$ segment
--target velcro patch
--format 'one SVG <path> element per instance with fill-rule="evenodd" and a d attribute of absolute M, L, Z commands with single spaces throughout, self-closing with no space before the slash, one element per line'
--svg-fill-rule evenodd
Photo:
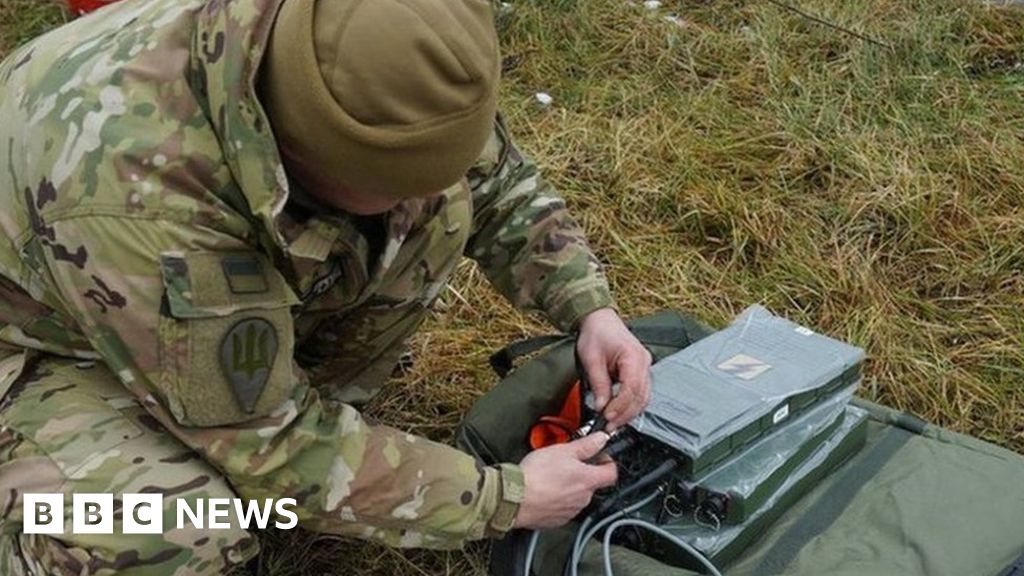
<path fill-rule="evenodd" d="M 267 280 L 260 260 L 253 255 L 247 254 L 228 254 L 223 257 L 221 264 L 231 292 L 235 294 L 247 294 L 267 292 L 269 288 Z"/>

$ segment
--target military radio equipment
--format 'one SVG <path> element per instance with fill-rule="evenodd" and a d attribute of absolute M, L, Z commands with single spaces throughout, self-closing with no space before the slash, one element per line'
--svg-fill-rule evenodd
<path fill-rule="evenodd" d="M 778 429 L 764 439 L 707 472 L 686 483 L 692 506 L 700 517 L 725 524 L 740 524 L 748 519 L 824 444 L 833 437 L 845 420 L 847 405 L 855 389 L 851 387 L 819 406 Z"/>
<path fill-rule="evenodd" d="M 782 511 L 863 446 L 866 440 L 866 413 L 849 404 L 859 384 L 864 351 L 815 332 L 754 305 L 725 328 L 661 360 L 652 367 L 652 399 L 645 411 L 610 441 L 604 452 L 615 455 L 620 479 L 616 487 L 598 494 L 577 540 L 585 543 L 591 530 L 617 531 L 612 517 L 635 529 L 608 536 L 608 541 L 699 568 L 727 561 Z M 628 514 L 639 518 L 620 520 Z"/>
<path fill-rule="evenodd" d="M 866 442 L 867 426 L 867 412 L 856 407 L 847 405 L 822 444 L 812 449 L 804 460 L 778 477 L 779 483 L 754 482 L 744 489 L 744 481 L 737 477 L 732 477 L 732 486 L 718 486 L 719 492 L 707 492 L 698 496 L 689 516 L 663 518 L 661 526 L 674 536 L 689 544 L 702 555 L 719 565 L 727 564 L 768 525 L 773 522 L 790 506 L 833 470 L 861 449 Z M 696 569 L 699 565 L 671 546 L 665 547 L 661 541 L 644 541 L 642 547 L 658 557 L 678 559 L 679 563 Z M 710 510 L 708 500 L 725 500 L 721 509 Z M 746 467 L 738 461 L 739 466 L 727 471 L 725 475 L 735 474 Z M 656 503 L 649 513 L 661 514 Z M 751 458 L 756 461 L 766 455 L 762 454 Z M 698 490 L 712 490 L 708 485 Z"/>

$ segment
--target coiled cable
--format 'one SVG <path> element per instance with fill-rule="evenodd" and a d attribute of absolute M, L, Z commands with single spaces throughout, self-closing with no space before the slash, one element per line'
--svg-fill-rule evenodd
<path fill-rule="evenodd" d="M 611 563 L 611 538 L 615 530 L 623 526 L 635 526 L 645 529 L 658 535 L 672 543 L 699 561 L 708 571 L 711 576 L 722 576 L 721 572 L 701 553 L 686 542 L 655 524 L 641 519 L 619 519 L 609 525 L 603 537 L 603 556 L 605 572 L 605 576 L 615 576 Z"/>

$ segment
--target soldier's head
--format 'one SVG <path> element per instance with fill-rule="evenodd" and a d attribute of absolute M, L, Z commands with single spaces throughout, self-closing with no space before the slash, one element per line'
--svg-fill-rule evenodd
<path fill-rule="evenodd" d="M 288 171 L 322 203 L 356 213 L 369 214 L 386 211 L 405 198 L 433 195 L 458 182 L 480 154 L 493 127 L 500 70 L 500 60 L 490 0 L 285 0 L 278 13 L 260 75 L 259 92 Z"/>

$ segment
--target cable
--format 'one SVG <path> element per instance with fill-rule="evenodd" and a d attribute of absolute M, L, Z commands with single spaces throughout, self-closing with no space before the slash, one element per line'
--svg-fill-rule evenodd
<path fill-rule="evenodd" d="M 569 562 L 569 572 L 570 576 L 576 576 L 577 570 L 575 561 L 578 555 L 577 551 L 580 547 L 582 542 L 584 542 L 583 537 L 587 532 L 594 519 L 594 515 L 590 515 L 584 519 L 576 533 L 571 551 Z"/>
<path fill-rule="evenodd" d="M 779 0 L 768 0 L 766 1 L 776 6 L 795 13 L 809 20 L 841 32 L 845 33 L 869 43 L 892 50 L 892 46 L 884 42 L 844 27 L 804 11 L 792 5 Z"/>
<path fill-rule="evenodd" d="M 653 532 L 671 542 L 699 561 L 709 572 L 710 576 L 722 576 L 721 572 L 702 554 L 686 542 L 658 526 L 646 521 L 638 519 L 621 519 L 612 523 L 605 532 L 603 539 L 603 555 L 605 571 L 605 576 L 615 576 L 611 564 L 611 537 L 615 530 L 623 526 L 637 526 Z"/>
<path fill-rule="evenodd" d="M 530 576 L 530 573 L 537 546 L 539 541 L 540 534 L 540 530 L 534 530 L 531 535 L 527 551 L 527 554 L 524 567 L 524 576 Z"/>
<path fill-rule="evenodd" d="M 524 576 L 530 576 L 530 572 L 538 544 L 540 535 L 540 530 L 535 530 L 531 535 L 527 550 L 527 554 L 524 566 Z M 603 414 L 598 414 L 595 420 L 590 424 L 578 430 L 574 436 L 580 437 L 589 435 L 600 431 L 604 431 L 607 421 Z M 616 448 L 614 452 L 610 449 L 601 451 L 610 457 L 633 445 L 634 439 L 627 438 L 622 441 L 621 445 Z M 588 522 L 592 518 L 588 517 L 581 525 L 580 529 L 577 533 L 577 537 L 585 528 Z M 588 460 L 587 463 L 594 463 L 600 454 Z"/>
<path fill-rule="evenodd" d="M 605 526 L 626 515 L 636 511 L 644 507 L 660 495 L 663 490 L 659 488 L 641 500 L 600 520 L 590 528 L 588 528 L 594 517 L 590 515 L 585 519 L 577 533 L 570 559 L 570 576 L 578 576 L 578 565 L 587 542 L 599 531 Z"/>

